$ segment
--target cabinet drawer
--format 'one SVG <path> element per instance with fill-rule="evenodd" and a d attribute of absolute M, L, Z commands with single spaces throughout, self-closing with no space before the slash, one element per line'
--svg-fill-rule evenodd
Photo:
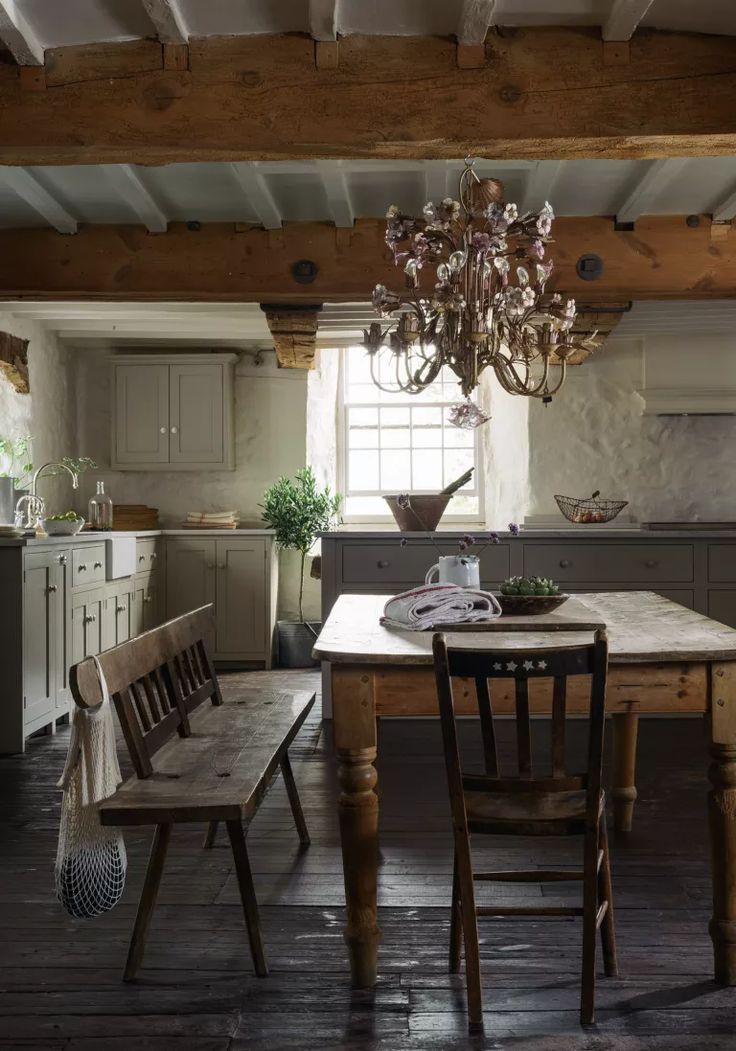
<path fill-rule="evenodd" d="M 155 538 L 144 538 L 136 540 L 136 573 L 148 573 L 156 569 L 159 558 L 159 541 Z"/>
<path fill-rule="evenodd" d="M 402 549 L 397 538 L 395 542 L 388 544 L 344 544 L 342 556 L 342 579 L 344 584 L 371 584 L 379 591 L 384 583 L 387 591 L 398 586 L 417 586 L 423 583 L 428 570 L 438 559 L 439 554 L 457 554 L 457 543 L 439 544 L 440 552 L 429 543 L 409 541 Z M 496 585 L 509 575 L 510 560 L 508 545 L 490 545 L 478 551 L 480 559 L 481 579 L 484 583 Z"/>
<path fill-rule="evenodd" d="M 72 549 L 72 586 L 79 586 L 97 582 L 102 582 L 106 579 L 105 564 L 105 544 L 88 544 Z"/>
<path fill-rule="evenodd" d="M 725 581 L 736 581 L 736 544 L 709 544 L 708 549 L 708 577 L 710 581 L 718 582 Z"/>
<path fill-rule="evenodd" d="M 736 590 L 709 590 L 708 595 L 708 617 L 734 628 L 736 624 Z"/>
<path fill-rule="evenodd" d="M 691 545 L 623 544 L 525 544 L 523 554 L 524 574 L 528 576 L 538 575 L 553 578 L 561 583 L 576 582 L 594 585 L 601 583 L 629 583 L 652 584 L 661 581 L 693 581 L 693 549 Z"/>

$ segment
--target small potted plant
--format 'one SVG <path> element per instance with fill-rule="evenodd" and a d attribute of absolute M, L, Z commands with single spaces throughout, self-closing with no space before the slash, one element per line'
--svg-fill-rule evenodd
<path fill-rule="evenodd" d="M 299 621 L 278 621 L 277 625 L 280 667 L 307 667 L 316 664 L 311 655 L 314 641 L 322 625 L 305 622 L 303 608 L 304 581 L 306 558 L 319 533 L 330 529 L 338 518 L 341 501 L 340 495 L 332 493 L 328 487 L 319 490 L 311 466 L 297 472 L 294 480 L 282 477 L 266 490 L 262 507 L 262 519 L 267 526 L 275 530 L 277 543 L 280 548 L 297 550 L 300 555 L 300 570 L 298 608 Z"/>
<path fill-rule="evenodd" d="M 30 480 L 32 470 L 31 455 L 31 437 L 27 435 L 16 439 L 0 437 L 0 522 L 13 522 L 15 504 L 24 487 Z"/>

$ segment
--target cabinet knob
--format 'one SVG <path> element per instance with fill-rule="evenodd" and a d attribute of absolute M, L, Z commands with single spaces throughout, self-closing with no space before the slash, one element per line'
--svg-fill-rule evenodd
<path fill-rule="evenodd" d="M 48 586 L 47 591 L 49 593 L 55 593 L 57 590 L 57 585 L 53 584 L 52 584 Z"/>
<path fill-rule="evenodd" d="M 571 564 L 570 560 L 568 559 L 561 559 L 559 563 L 560 568 L 568 568 Z"/>
<path fill-rule="evenodd" d="M 161 427 L 160 428 L 160 434 L 165 435 L 167 432 L 167 428 L 163 426 Z"/>
<path fill-rule="evenodd" d="M 646 559 L 645 564 L 646 568 L 654 568 L 659 564 L 658 560 L 654 559 Z"/>
<path fill-rule="evenodd" d="M 145 555 L 141 554 L 138 558 L 139 563 L 145 561 Z"/>
<path fill-rule="evenodd" d="M 67 563 L 67 556 L 62 554 L 58 557 L 58 561 L 60 565 L 66 565 Z"/>
<path fill-rule="evenodd" d="M 88 614 L 90 615 L 86 615 L 83 619 L 85 624 L 88 623 L 95 622 L 96 620 L 96 615 L 92 614 Z"/>
<path fill-rule="evenodd" d="M 152 600 L 152 596 L 144 596 L 144 600 L 143 598 L 144 603 L 150 603 Z"/>
<path fill-rule="evenodd" d="M 116 608 L 116 612 L 118 613 L 125 612 L 127 608 L 125 605 L 117 605 Z"/>
<path fill-rule="evenodd" d="M 97 560 L 94 564 L 94 568 L 102 568 L 102 562 L 98 561 Z"/>
<path fill-rule="evenodd" d="M 377 563 L 377 568 L 382 569 L 389 568 L 390 564 L 391 564 L 389 560 L 379 560 Z"/>
<path fill-rule="evenodd" d="M 154 553 L 152 553 L 150 557 L 151 561 L 155 561 L 157 557 L 157 555 L 154 551 Z"/>
<path fill-rule="evenodd" d="M 176 435 L 178 432 L 178 427 L 174 426 L 172 427 L 171 428 L 171 434 Z"/>
<path fill-rule="evenodd" d="M 79 572 L 86 571 L 87 569 L 87 565 L 85 564 L 79 564 L 78 569 Z"/>

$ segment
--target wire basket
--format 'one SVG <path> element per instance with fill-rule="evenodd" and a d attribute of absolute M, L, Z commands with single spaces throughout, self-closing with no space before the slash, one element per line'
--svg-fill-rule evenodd
<path fill-rule="evenodd" d="M 628 505 L 628 501 L 621 501 L 603 500 L 599 498 L 599 491 L 595 491 L 589 499 L 581 499 L 555 494 L 555 500 L 563 515 L 571 522 L 578 524 L 597 524 L 610 522 Z"/>

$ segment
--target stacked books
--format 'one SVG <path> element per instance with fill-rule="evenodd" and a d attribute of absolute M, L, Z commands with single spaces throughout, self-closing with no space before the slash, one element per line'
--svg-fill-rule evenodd
<path fill-rule="evenodd" d="M 118 531 L 143 531 L 159 529 L 158 509 L 142 505 L 130 505 L 113 503 L 113 530 Z"/>
<path fill-rule="evenodd" d="M 189 511 L 187 515 L 182 527 L 196 529 L 233 529 L 237 528 L 239 521 L 239 517 L 235 511 L 209 512 Z"/>

